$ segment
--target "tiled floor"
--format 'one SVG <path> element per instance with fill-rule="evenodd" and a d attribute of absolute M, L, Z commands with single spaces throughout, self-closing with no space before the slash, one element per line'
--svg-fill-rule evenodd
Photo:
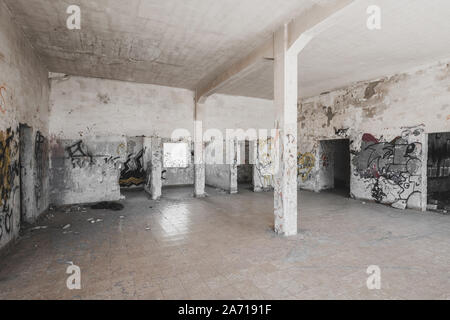
<path fill-rule="evenodd" d="M 157 202 L 148 200 L 143 192 L 128 193 L 124 211 L 91 210 L 70 212 L 52 212 L 54 217 L 45 218 L 38 224 L 48 229 L 26 230 L 21 240 L 8 256 L 0 258 L 0 299 L 289 299 L 401 299 L 405 298 L 450 299 L 450 216 L 412 211 L 399 211 L 385 206 L 353 200 L 329 193 L 316 194 L 308 192 L 299 192 L 299 235 L 288 238 L 278 237 L 273 232 L 273 194 L 244 191 L 236 195 L 227 195 L 208 188 L 210 196 L 203 199 L 191 199 L 192 188 L 165 189 L 165 199 Z M 81 267 L 81 290 L 68 290 L 66 286 L 68 260 Z M 368 290 L 366 269 L 370 265 L 378 265 L 381 269 L 381 290 Z M 90 223 L 89 218 L 103 219 L 95 223 Z M 61 229 L 68 224 L 72 225 L 67 229 Z"/>

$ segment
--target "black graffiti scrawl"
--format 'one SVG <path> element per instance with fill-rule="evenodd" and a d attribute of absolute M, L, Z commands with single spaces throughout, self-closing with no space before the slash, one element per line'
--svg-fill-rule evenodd
<path fill-rule="evenodd" d="M 46 173 L 46 159 L 48 147 L 47 141 L 45 137 L 38 131 L 35 137 L 35 153 L 36 169 L 35 190 L 35 195 L 36 205 L 39 210 L 40 208 L 40 201 L 42 197 L 43 191 L 43 185 L 44 177 Z"/>
<path fill-rule="evenodd" d="M 420 130 L 405 130 L 402 135 L 390 141 L 383 141 L 383 138 L 377 139 L 372 134 L 363 134 L 360 153 L 356 152 L 353 162 L 355 170 L 355 174 L 365 181 L 372 197 L 376 202 L 385 203 L 391 203 L 394 207 L 401 208 L 405 208 L 411 204 L 412 199 L 420 204 L 422 176 L 421 178 L 422 154 L 422 144 L 413 138 L 418 136 L 423 132 Z M 415 142 L 407 142 L 415 140 Z"/>
<path fill-rule="evenodd" d="M 66 150 L 68 154 L 72 164 L 73 168 L 82 168 L 86 166 L 94 164 L 93 163 L 93 157 L 89 152 L 86 147 L 81 140 L 80 140 L 75 143 L 67 147 Z"/>
<path fill-rule="evenodd" d="M 125 187 L 138 186 L 145 184 L 146 176 L 145 171 L 143 167 L 143 158 L 144 150 L 142 149 L 136 153 L 132 153 L 128 155 L 127 160 L 124 164 L 124 167 L 121 173 L 119 182 L 121 187 Z"/>

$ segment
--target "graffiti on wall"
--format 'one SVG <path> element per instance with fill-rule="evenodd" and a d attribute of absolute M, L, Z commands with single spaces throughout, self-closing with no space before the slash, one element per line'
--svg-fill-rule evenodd
<path fill-rule="evenodd" d="M 15 132 L 10 128 L 5 131 L 0 131 L 0 241 L 5 233 L 10 234 L 12 227 L 12 222 L 13 208 L 18 187 L 15 182 L 15 178 L 19 176 L 19 164 L 17 159 L 18 149 L 18 144 L 15 138 Z"/>
<path fill-rule="evenodd" d="M 7 90 L 5 85 L 1 85 L 0 88 L 0 112 L 4 114 L 6 111 L 6 101 L 5 97 L 6 93 Z"/>
<path fill-rule="evenodd" d="M 124 162 L 124 167 L 121 173 L 119 182 L 121 187 L 139 186 L 144 184 L 146 180 L 146 174 L 143 165 L 143 159 L 144 149 L 142 149 L 138 152 L 129 154 L 125 163 Z"/>
<path fill-rule="evenodd" d="M 355 174 L 366 181 L 372 197 L 376 202 L 385 203 L 392 203 L 393 207 L 405 208 L 410 204 L 411 200 L 420 201 L 421 189 L 422 144 L 417 138 L 424 132 L 420 129 L 413 130 L 407 129 L 401 135 L 390 141 L 384 141 L 382 138 L 378 139 L 372 135 L 367 133 L 363 135 L 361 145 L 361 151 L 355 155 L 353 162 L 355 170 Z"/>
<path fill-rule="evenodd" d="M 336 129 L 338 128 L 334 127 L 335 135 L 345 138 L 347 138 L 349 134 L 348 135 L 349 128 L 342 128 Z"/>
<path fill-rule="evenodd" d="M 330 163 L 328 154 L 324 153 L 323 153 L 321 157 L 321 163 L 322 167 L 327 168 L 328 168 L 328 167 Z"/>
<path fill-rule="evenodd" d="M 302 153 L 298 153 L 297 160 L 298 173 L 298 177 L 302 179 L 303 182 L 306 182 L 309 178 L 310 180 L 310 175 L 315 165 L 315 157 L 313 153 L 308 152 L 303 154 Z"/>
<path fill-rule="evenodd" d="M 35 138 L 35 155 L 36 169 L 35 190 L 34 188 L 35 193 L 35 197 L 37 209 L 40 209 L 40 201 L 38 201 L 42 198 L 43 188 L 43 183 L 45 174 L 45 170 L 47 151 L 48 147 L 46 138 L 42 135 L 40 131 L 37 131 Z"/>
<path fill-rule="evenodd" d="M 82 140 L 76 142 L 65 148 L 72 165 L 74 169 L 77 168 L 84 168 L 95 165 L 103 166 L 104 165 L 113 165 L 115 168 L 119 163 L 120 156 L 108 155 L 101 154 L 95 155 L 89 151 L 87 147 Z M 122 143 L 117 148 L 117 153 L 119 153 L 122 148 Z"/>
<path fill-rule="evenodd" d="M 258 175 L 264 188 L 270 187 L 274 185 L 274 155 L 275 157 L 274 150 L 275 146 L 274 145 L 274 137 L 269 137 L 266 139 L 262 139 L 258 140 L 257 153 L 257 162 L 255 167 Z"/>
<path fill-rule="evenodd" d="M 82 140 L 80 140 L 67 147 L 66 150 L 67 151 L 72 164 L 73 168 L 82 168 L 93 164 L 93 157 L 88 151 L 86 146 L 84 145 Z"/>

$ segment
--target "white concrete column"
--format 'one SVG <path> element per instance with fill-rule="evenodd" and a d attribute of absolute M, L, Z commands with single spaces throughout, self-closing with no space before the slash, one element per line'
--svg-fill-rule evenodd
<path fill-rule="evenodd" d="M 238 150 L 239 146 L 237 138 L 234 139 L 229 141 L 228 140 L 228 145 L 231 151 L 230 171 L 230 194 L 234 194 L 238 193 L 237 171 L 238 167 Z"/>
<path fill-rule="evenodd" d="M 195 105 L 194 120 L 195 120 L 194 125 L 194 197 L 205 197 L 205 174 L 206 176 L 205 167 L 205 146 L 203 140 L 203 114 L 202 116 L 204 106 L 196 101 Z"/>
<path fill-rule="evenodd" d="M 162 194 L 162 160 L 163 162 L 162 155 L 163 152 L 162 147 L 162 142 L 161 138 L 152 138 L 151 143 L 151 170 L 150 189 L 150 193 L 153 200 L 156 200 L 160 198 Z"/>
<path fill-rule="evenodd" d="M 298 98 L 297 75 L 297 67 L 298 51 L 289 50 L 289 34 L 288 25 L 286 25 L 274 34 L 274 100 L 276 111 L 276 128 L 280 130 L 275 139 L 275 147 L 278 152 L 278 168 L 275 168 L 274 189 L 274 212 L 275 218 L 274 227 L 276 233 L 288 236 L 297 234 L 297 102 Z"/>
<path fill-rule="evenodd" d="M 152 173 L 151 175 L 152 169 L 152 138 L 148 137 L 144 137 L 143 140 L 143 146 L 144 152 L 143 159 L 144 169 L 146 173 L 146 180 L 145 184 L 144 189 L 147 193 L 151 195 L 151 185 Z"/>

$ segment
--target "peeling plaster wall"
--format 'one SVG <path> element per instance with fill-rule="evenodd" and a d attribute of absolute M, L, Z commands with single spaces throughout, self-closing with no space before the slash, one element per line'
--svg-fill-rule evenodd
<path fill-rule="evenodd" d="M 19 123 L 27 124 L 32 129 L 33 143 L 27 151 L 29 157 L 31 172 L 27 172 L 32 178 L 31 195 L 27 195 L 30 200 L 24 208 L 23 218 L 28 222 L 33 222 L 48 206 L 48 147 L 48 110 L 49 88 L 47 76 L 48 72 L 18 27 L 13 21 L 8 10 L 2 1 L 0 7 L 0 197 L 0 249 L 18 236 L 21 222 L 20 202 L 19 133 Z"/>
<path fill-rule="evenodd" d="M 426 194 L 427 133 L 447 131 L 450 126 L 450 63 L 440 63 L 435 65 L 375 81 L 358 83 L 346 88 L 301 100 L 299 104 L 298 122 L 299 126 L 298 140 L 299 150 L 298 160 L 299 172 L 299 187 L 317 191 L 321 189 L 320 173 L 321 154 L 318 140 L 349 138 L 351 142 L 351 193 L 355 198 L 373 200 L 400 208 L 406 207 L 424 209 Z"/>

